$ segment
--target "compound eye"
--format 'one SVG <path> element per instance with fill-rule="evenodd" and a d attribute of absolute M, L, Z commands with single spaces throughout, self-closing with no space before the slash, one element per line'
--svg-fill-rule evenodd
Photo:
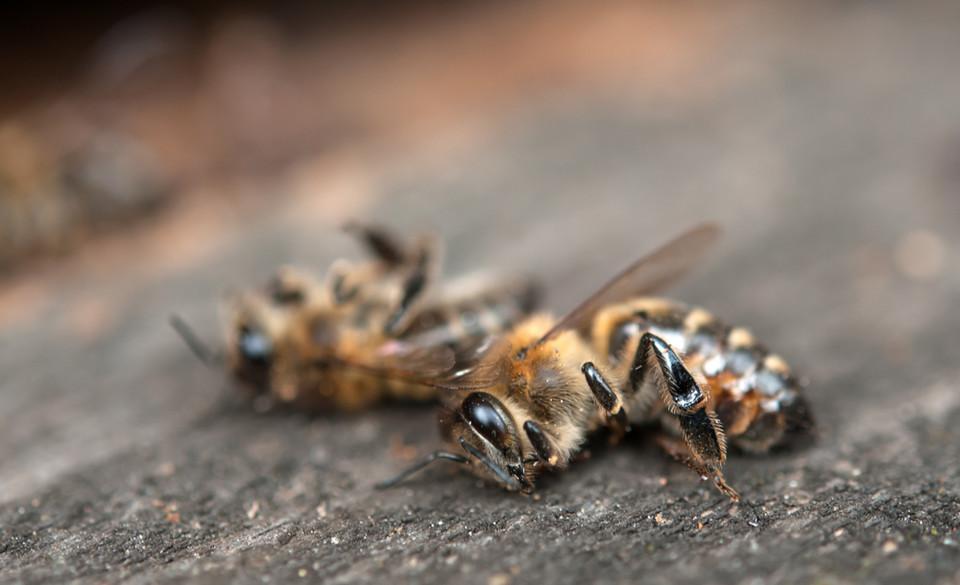
<path fill-rule="evenodd" d="M 263 332 L 248 326 L 243 326 L 240 330 L 238 344 L 241 354 L 246 361 L 254 365 L 265 365 L 269 362 L 272 352 L 272 344 L 268 337 Z"/>
<path fill-rule="evenodd" d="M 500 413 L 501 403 L 492 395 L 482 392 L 475 392 L 468 395 L 461 404 L 461 413 L 466 422 L 481 436 L 501 451 L 505 451 L 509 436 L 507 424 Z"/>

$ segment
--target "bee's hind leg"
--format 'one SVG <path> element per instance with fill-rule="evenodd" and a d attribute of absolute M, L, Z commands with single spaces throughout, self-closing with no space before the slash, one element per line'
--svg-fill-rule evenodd
<path fill-rule="evenodd" d="M 677 417 L 682 437 L 690 460 L 687 464 L 703 477 L 709 477 L 721 491 L 736 500 L 739 495 L 723 481 L 721 468 L 726 458 L 726 443 L 722 425 L 715 413 L 708 409 L 708 398 L 677 354 L 664 339 L 647 331 L 641 336 L 629 375 L 630 392 L 637 393 L 642 389 L 649 375 L 655 376 L 662 400 L 670 412 Z"/>
<path fill-rule="evenodd" d="M 703 480 L 712 480 L 718 489 L 723 493 L 735 501 L 739 501 L 739 495 L 737 491 L 728 484 L 717 470 L 712 470 L 707 468 L 692 455 L 687 445 L 677 439 L 663 435 L 657 436 L 657 442 L 662 449 L 675 460 L 685 465 L 689 468 Z"/>

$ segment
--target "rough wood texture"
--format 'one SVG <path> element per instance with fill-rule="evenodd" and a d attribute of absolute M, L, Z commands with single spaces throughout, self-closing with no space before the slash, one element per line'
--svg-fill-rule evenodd
<path fill-rule="evenodd" d="M 106 259 L 72 264 L 8 287 L 0 333 L 0 501 L 0 582 L 248 583 L 305 580 L 326 582 L 623 583 L 955 582 L 960 579 L 960 398 L 957 359 L 960 295 L 960 97 L 958 11 L 954 3 L 845 3 L 826 10 L 795 5 L 731 17 L 693 96 L 675 100 L 642 92 L 614 97 L 529 103 L 471 147 L 449 156 L 393 157 L 373 169 L 336 170 L 318 201 L 298 197 L 254 222 L 201 238 L 209 219 L 162 232 L 164 245 L 127 255 L 108 246 Z M 659 452 L 647 435 L 637 437 L 541 482 L 535 498 L 506 493 L 463 474 L 433 467 L 395 490 L 375 491 L 371 486 L 409 463 L 437 446 L 431 409 L 404 406 L 349 416 L 258 414 L 221 393 L 223 378 L 195 361 L 165 324 L 168 312 L 179 311 L 210 339 L 216 335 L 216 297 L 223 288 L 257 282 L 285 260 L 323 267 L 352 248 L 331 226 L 348 215 L 386 222 L 404 231 L 433 226 L 445 237 L 450 274 L 485 266 L 528 272 L 548 283 L 548 304 L 562 311 L 631 259 L 695 222 L 712 218 L 726 227 L 724 241 L 708 263 L 673 293 L 750 328 L 810 380 L 809 395 L 820 427 L 811 446 L 761 457 L 733 455 L 725 471 L 744 499 L 736 505 Z"/>

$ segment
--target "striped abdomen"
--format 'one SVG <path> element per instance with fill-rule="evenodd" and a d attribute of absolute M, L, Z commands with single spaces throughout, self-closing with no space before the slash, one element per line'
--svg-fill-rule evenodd
<path fill-rule="evenodd" d="M 531 282 L 522 279 L 472 280 L 450 286 L 437 302 L 426 304 L 412 321 L 397 337 L 399 341 L 419 346 L 445 345 L 453 348 L 458 353 L 472 351 L 478 342 L 490 335 L 502 333 L 530 314 L 537 302 L 538 290 Z M 473 356 L 465 355 L 467 359 Z"/>
<path fill-rule="evenodd" d="M 641 335 L 646 332 L 654 333 L 669 343 L 682 358 L 689 371 L 708 386 L 710 395 L 709 405 L 720 417 L 729 443 L 746 450 L 763 451 L 781 442 L 787 432 L 808 428 L 812 423 L 806 401 L 801 393 L 799 382 L 782 359 L 759 344 L 750 332 L 743 328 L 727 326 L 702 309 L 689 307 L 677 302 L 655 298 L 639 298 L 631 301 L 610 307 L 597 315 L 592 332 L 593 342 L 598 352 L 616 365 L 633 359 Z M 653 406 L 639 405 L 630 415 L 635 420 L 647 419 L 662 412 L 658 400 Z"/>
<path fill-rule="evenodd" d="M 311 351 L 316 366 L 298 373 L 297 402 L 314 402 L 313 408 L 361 409 L 384 398 L 424 401 L 437 400 L 442 390 L 416 380 L 429 381 L 471 365 L 477 349 L 490 335 L 500 334 L 528 315 L 536 302 L 537 292 L 530 282 L 520 279 L 485 279 L 466 282 L 445 288 L 435 301 L 427 301 L 422 308 L 417 308 L 411 322 L 394 336 L 385 335 L 383 326 L 392 311 L 392 307 L 370 303 L 351 308 L 348 327 L 340 320 L 330 320 L 318 314 L 310 325 Z M 439 368 L 431 349 L 452 348 L 456 362 Z M 384 368 L 378 372 L 370 368 L 335 364 L 339 361 Z M 331 355 L 331 365 L 324 366 L 324 355 Z M 449 357 L 448 351 L 439 355 Z"/>

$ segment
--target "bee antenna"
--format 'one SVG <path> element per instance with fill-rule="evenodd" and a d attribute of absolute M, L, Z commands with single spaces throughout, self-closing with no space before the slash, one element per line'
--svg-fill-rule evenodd
<path fill-rule="evenodd" d="M 444 459 L 463 464 L 468 463 L 468 459 L 461 455 L 455 453 L 444 451 L 437 451 L 415 464 L 392 479 L 375 484 L 375 489 L 383 489 L 392 487 L 431 463 L 440 459 Z"/>
<path fill-rule="evenodd" d="M 222 356 L 218 353 L 211 351 L 207 345 L 203 343 L 188 324 L 178 314 L 172 314 L 169 319 L 170 324 L 201 362 L 210 367 L 215 367 L 219 366 L 222 360 Z"/>
<path fill-rule="evenodd" d="M 491 461 L 480 451 L 475 447 L 469 443 L 461 436 L 459 440 L 463 448 L 485 465 L 500 479 L 515 489 L 520 489 L 523 487 L 516 479 L 509 475 Z"/>

